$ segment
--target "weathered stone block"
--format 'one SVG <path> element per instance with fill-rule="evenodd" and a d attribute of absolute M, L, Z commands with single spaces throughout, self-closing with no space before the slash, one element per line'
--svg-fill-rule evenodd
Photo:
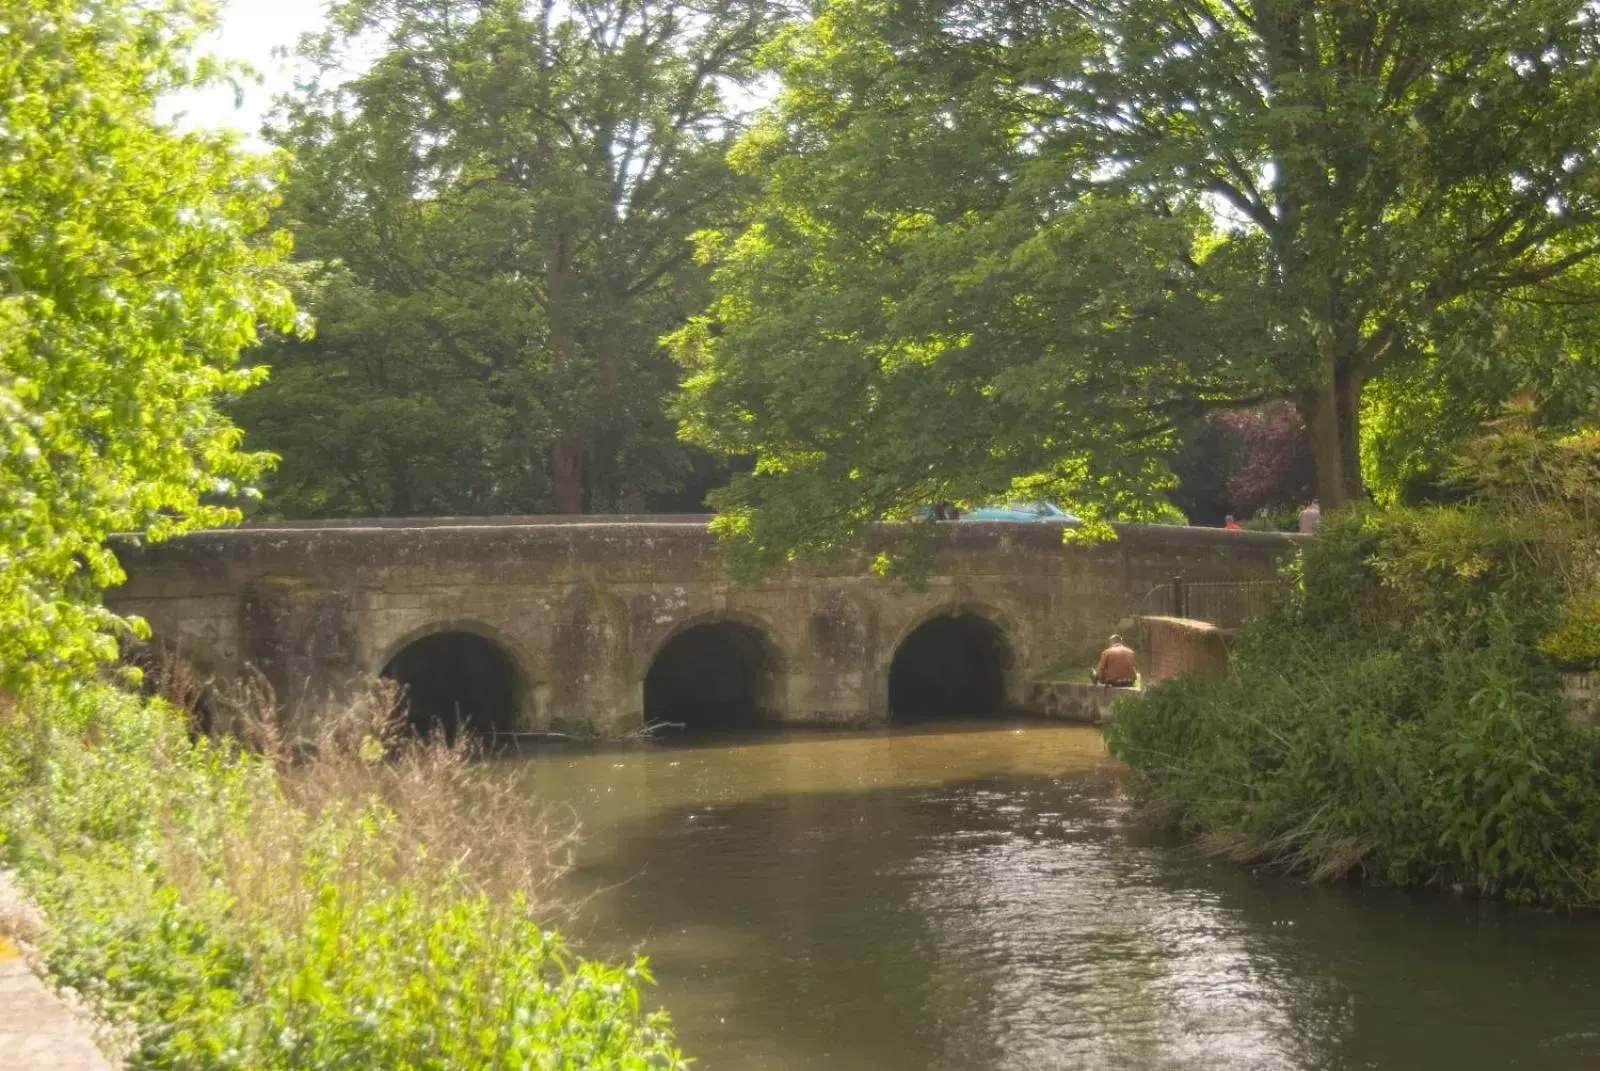
<path fill-rule="evenodd" d="M 1098 725 L 1108 724 L 1113 720 L 1115 700 L 1123 696 L 1139 694 L 1139 690 L 1132 688 L 1103 688 L 1095 685 L 1072 682 L 1043 680 L 1031 682 L 1023 708 L 1028 712 L 1055 719 Z"/>

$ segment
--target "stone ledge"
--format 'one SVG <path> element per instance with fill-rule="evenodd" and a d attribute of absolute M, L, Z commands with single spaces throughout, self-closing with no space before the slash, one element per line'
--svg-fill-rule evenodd
<path fill-rule="evenodd" d="M 709 529 L 709 515 L 583 515 L 579 516 L 382 518 L 317 521 L 266 522 L 192 532 L 162 543 L 151 543 L 134 533 L 116 534 L 109 540 L 114 547 L 133 554 L 150 547 L 246 546 L 258 544 L 278 548 L 386 540 L 483 541 L 562 542 L 578 537 L 617 539 L 652 535 L 695 540 L 714 547 L 717 540 Z M 1114 523 L 1117 539 L 1086 548 L 1106 551 L 1252 549 L 1291 554 L 1308 538 L 1285 533 L 1233 532 L 1212 528 Z M 1014 547 L 1086 549 L 1063 543 L 1064 525 L 1048 523 L 947 522 L 930 529 L 936 543 L 952 550 Z M 920 525 L 881 523 L 869 527 L 865 543 L 872 547 L 891 544 L 905 532 L 926 530 Z"/>
<path fill-rule="evenodd" d="M 1140 621 L 1179 633 L 1186 633 L 1199 637 L 1208 637 L 1214 635 L 1224 640 L 1231 639 L 1235 630 L 1226 629 L 1210 622 L 1194 619 L 1157 615 L 1140 616 Z"/>
<path fill-rule="evenodd" d="M 1033 681 L 1028 687 L 1025 708 L 1028 712 L 1059 720 L 1098 725 L 1110 724 L 1114 717 L 1113 705 L 1116 699 L 1141 694 L 1141 688 L 1111 688 L 1078 682 L 1058 681 Z"/>
<path fill-rule="evenodd" d="M 1600 672 L 1586 672 L 1580 673 L 1562 672 L 1561 677 L 1563 689 L 1568 703 L 1569 717 L 1580 725 L 1600 727 Z"/>

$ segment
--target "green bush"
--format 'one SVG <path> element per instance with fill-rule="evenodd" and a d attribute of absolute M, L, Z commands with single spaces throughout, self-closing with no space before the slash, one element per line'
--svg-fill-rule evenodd
<path fill-rule="evenodd" d="M 1600 901 L 1600 784 L 1593 771 L 1594 739 L 1569 721 L 1556 673 L 1537 647 L 1562 612 L 1563 583 L 1545 541 L 1562 536 L 1532 518 L 1473 504 L 1416 511 L 1347 511 L 1329 516 L 1286 579 L 1282 603 L 1240 637 L 1226 678 L 1172 680 L 1120 705 L 1111 748 L 1136 769 L 1135 789 L 1152 816 L 1198 835 L 1209 848 L 1242 860 L 1265 861 L 1322 878 L 1351 874 L 1394 883 L 1458 885 L 1491 894 L 1547 903 L 1584 904 Z"/>
<path fill-rule="evenodd" d="M 1539 646 L 1541 651 L 1562 667 L 1577 670 L 1591 669 L 1600 664 L 1600 596 L 1589 596 L 1571 600 L 1563 606 L 1554 630 L 1541 639 Z"/>
<path fill-rule="evenodd" d="M 651 980 L 643 960 L 620 968 L 576 959 L 538 923 L 525 895 L 492 895 L 485 882 L 407 826 L 404 805 L 361 791 L 296 791 L 293 778 L 316 779 L 315 769 L 287 777 L 269 761 L 186 735 L 181 717 L 165 704 L 94 687 L 11 716 L 0 729 L 0 826 L 6 854 L 50 920 L 42 947 L 51 974 L 139 1032 L 130 1067 L 216 1069 L 656 1068 L 685 1066 L 662 1014 L 643 1011 L 640 990 Z M 430 785 L 455 776 L 450 755 L 417 765 Z M 380 757 L 367 777 L 373 787 L 401 777 Z"/>

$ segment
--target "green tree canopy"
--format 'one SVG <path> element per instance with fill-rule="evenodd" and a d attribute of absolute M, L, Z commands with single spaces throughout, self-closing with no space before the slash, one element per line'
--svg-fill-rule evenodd
<path fill-rule="evenodd" d="M 189 59 L 192 42 L 213 23 L 210 5 L 179 0 L 155 5 L 114 0 L 2 0 L 0 9 L 0 258 L 0 690 L 22 690 L 115 654 L 120 622 L 96 602 L 101 589 L 123 578 L 105 537 L 120 530 L 157 538 L 235 517 L 225 503 L 260 473 L 266 458 L 240 452 L 240 432 L 216 409 L 218 396 L 244 389 L 260 377 L 237 366 L 238 353 L 256 340 L 258 322 L 286 329 L 295 315 L 290 299 L 263 274 L 286 250 L 286 240 L 254 241 L 274 200 L 271 172 L 262 160 L 241 154 L 225 135 L 178 132 L 154 116 L 160 95 L 215 73 Z"/>
<path fill-rule="evenodd" d="M 769 38 L 778 13 L 767 0 L 585 0 L 559 5 L 507 0 L 353 0 L 334 7 L 331 30 L 305 50 L 321 74 L 301 95 L 288 99 L 269 136 L 296 155 L 283 214 L 307 264 L 307 304 L 320 323 L 315 341 L 288 343 L 263 357 L 275 367 L 273 381 L 237 411 L 243 424 L 284 457 L 270 504 L 290 514 L 569 511 L 642 504 L 646 492 L 680 482 L 693 463 L 664 410 L 676 371 L 657 338 L 705 302 L 704 271 L 693 263 L 691 234 L 733 221 L 754 185 L 726 165 L 755 51 Z M 365 73 L 346 77 L 377 51 Z"/>
<path fill-rule="evenodd" d="M 1504 404 L 1520 399 L 1536 403 L 1540 420 L 1548 427 L 1592 426 L 1600 413 L 1600 378 L 1596 374 L 1596 354 L 1600 354 L 1600 262 L 1589 261 L 1542 286 L 1512 293 L 1493 303 L 1465 303 L 1439 312 L 1446 325 L 1435 333 L 1440 342 L 1416 359 L 1393 368 L 1368 386 L 1363 399 L 1361 456 L 1363 478 L 1376 499 L 1386 505 L 1461 494 L 1449 473 L 1460 451 L 1479 436 L 1485 424 L 1501 417 Z"/>
<path fill-rule="evenodd" d="M 749 226 L 706 238 L 718 298 L 673 340 L 688 373 L 681 409 L 691 441 L 760 458 L 720 499 L 725 525 L 771 555 L 827 545 L 867 521 L 930 501 L 982 499 L 1024 476 L 1095 512 L 1151 509 L 1167 476 L 1160 459 L 1177 424 L 1207 410 L 1281 397 L 1297 405 L 1312 436 L 1320 497 L 1331 506 L 1361 494 L 1361 413 L 1370 385 L 1406 381 L 1429 389 L 1500 357 L 1508 301 L 1580 283 L 1599 246 L 1600 25 L 1586 0 L 917 0 L 833 0 L 770 53 L 785 82 L 778 104 L 741 144 L 736 160 L 767 185 Z M 1573 321 L 1552 316 L 1539 329 L 1560 350 Z"/>

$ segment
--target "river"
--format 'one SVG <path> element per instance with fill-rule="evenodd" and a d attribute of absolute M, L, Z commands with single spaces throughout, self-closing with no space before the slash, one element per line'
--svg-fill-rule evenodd
<path fill-rule="evenodd" d="M 659 981 L 650 998 L 670 1008 L 682 1046 L 705 1071 L 1076 1069 L 1600 1068 L 1600 922 L 1459 900 L 1443 894 L 1319 887 L 1203 859 L 1134 825 L 1116 765 L 1095 730 L 1055 724 L 987 724 L 864 733 L 724 737 L 709 746 L 662 746 L 520 759 L 534 792 L 575 809 L 585 836 L 568 891 L 588 897 L 573 930 L 584 951 L 615 956 L 642 949 Z"/>

